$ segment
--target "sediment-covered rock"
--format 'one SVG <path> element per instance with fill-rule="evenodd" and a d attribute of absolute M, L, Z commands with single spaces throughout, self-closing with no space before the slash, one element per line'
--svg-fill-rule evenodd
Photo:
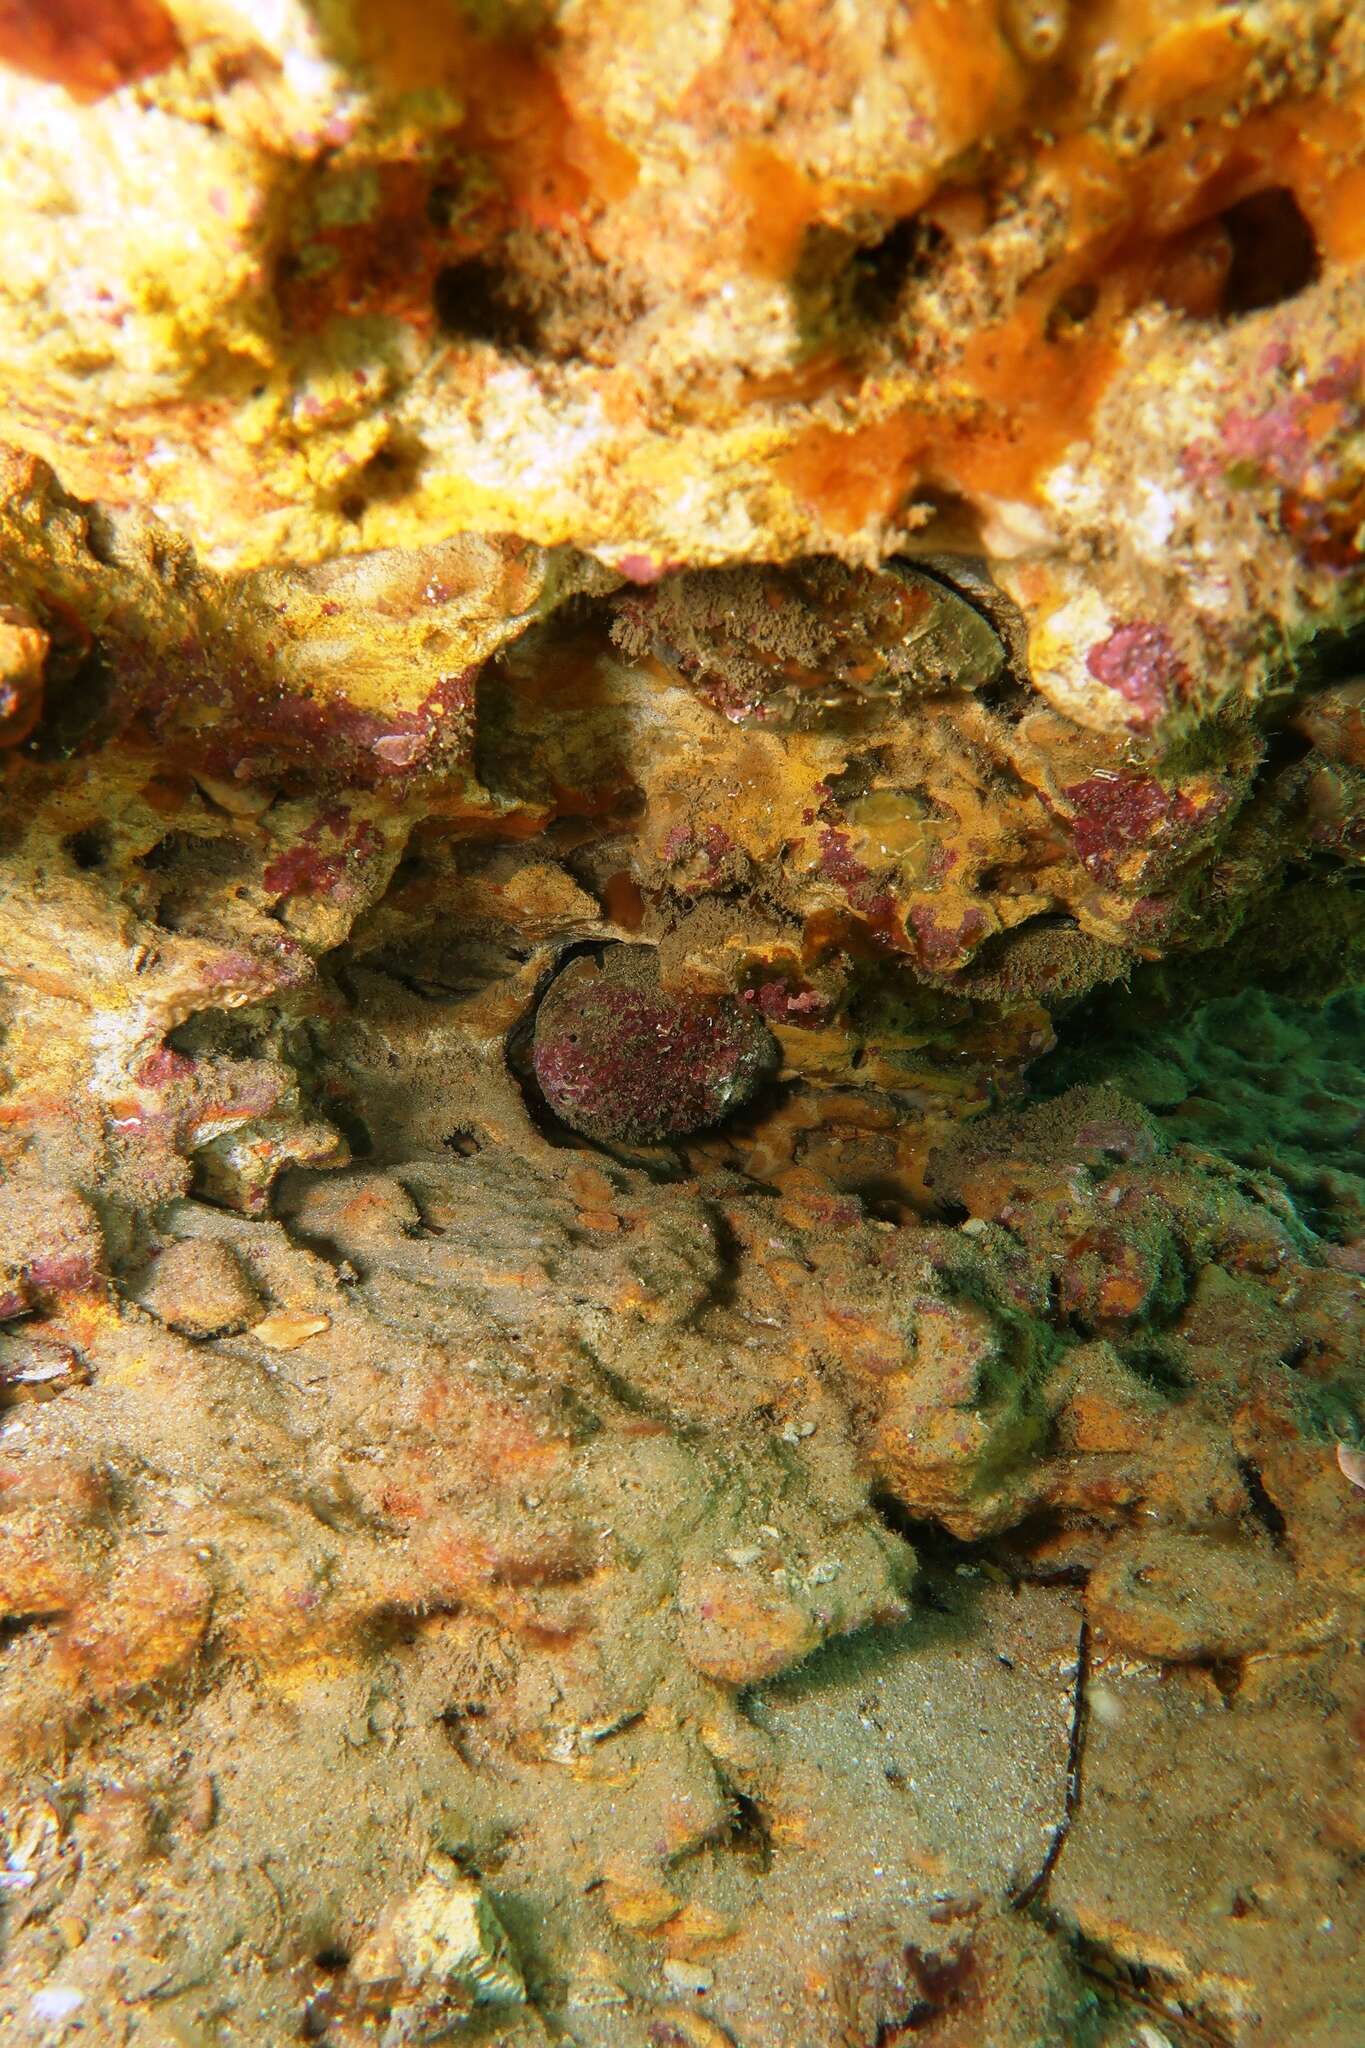
<path fill-rule="evenodd" d="M 948 2044 L 1352 2048 L 1361 2035 L 1357 1820 L 1365 1323 L 1359 1034 L 1365 789 L 1361 694 L 1363 28 L 1334 0 L 1243 6 L 634 6 L 67 4 L 0 12 L 0 1886 L 0 2016 L 25 2040 L 404 2043 L 444 2036 L 623 2048 L 868 2048 L 912 2035 Z"/>

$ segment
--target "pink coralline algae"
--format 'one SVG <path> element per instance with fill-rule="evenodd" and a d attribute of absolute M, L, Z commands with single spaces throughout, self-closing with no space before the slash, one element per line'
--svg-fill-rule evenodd
<path fill-rule="evenodd" d="M 820 833 L 820 866 L 822 874 L 851 892 L 869 878 L 869 869 L 853 854 L 848 834 L 831 828 L 827 828 Z"/>
<path fill-rule="evenodd" d="M 1069 825 L 1074 847 L 1086 869 L 1099 879 L 1111 880 L 1125 855 L 1160 855 L 1163 866 L 1187 856 L 1197 838 L 1227 816 L 1238 797 L 1235 783 L 1225 776 L 1200 776 L 1173 790 L 1151 776 L 1102 772 L 1065 786 L 1063 792 L 1071 811 Z"/>
<path fill-rule="evenodd" d="M 703 879 L 712 886 L 720 882 L 727 859 L 736 852 L 736 842 L 721 826 L 711 823 L 696 830 L 687 825 L 677 825 L 670 830 L 663 843 L 664 859 L 680 865 L 695 858 L 705 861 Z"/>
<path fill-rule="evenodd" d="M 1089 651 L 1086 664 L 1091 675 L 1132 704 L 1134 713 L 1128 724 L 1138 729 L 1148 729 L 1188 694 L 1189 674 L 1174 647 L 1168 631 L 1162 625 L 1142 621 L 1122 624 Z"/>
<path fill-rule="evenodd" d="M 373 854 L 380 844 L 379 833 L 365 820 L 348 831 L 351 821 L 346 808 L 339 806 L 321 816 L 302 833 L 299 842 L 268 865 L 263 877 L 266 888 L 280 897 L 300 894 L 328 896 L 345 883 L 352 863 Z M 324 839 L 332 844 L 324 847 Z"/>
<path fill-rule="evenodd" d="M 894 895 L 888 888 L 880 887 L 872 871 L 853 853 L 849 834 L 827 827 L 819 836 L 819 866 L 822 876 L 841 889 L 849 906 L 868 922 L 882 941 L 900 945 L 901 929 Z"/>
<path fill-rule="evenodd" d="M 827 1000 L 815 990 L 793 991 L 783 980 L 770 980 L 744 991 L 741 1000 L 755 1007 L 771 1023 L 793 1023 L 809 1025 L 819 1022 L 828 1007 Z"/>
<path fill-rule="evenodd" d="M 570 1128 L 596 1139 L 653 1142 L 688 1136 L 712 1126 L 743 1105 L 776 1067 L 779 1053 L 771 1033 L 753 1010 L 734 1000 L 674 994 L 660 986 L 655 956 L 649 947 L 613 947 L 600 965 L 586 956 L 571 963 L 553 983 L 537 1014 L 532 1051 L 533 1075 L 548 1106 Z"/>
<path fill-rule="evenodd" d="M 1115 858 L 1133 848 L 1147 846 L 1184 800 L 1149 776 L 1125 777 L 1101 774 L 1068 786 L 1064 792 L 1073 809 L 1071 832 L 1078 855 L 1089 871 L 1096 874 L 1110 873 Z"/>
<path fill-rule="evenodd" d="M 975 947 L 988 933 L 989 923 L 985 912 L 973 905 L 957 925 L 941 925 L 936 920 L 931 907 L 918 903 L 910 910 L 907 922 L 914 934 L 917 954 L 923 966 L 933 971 L 942 972 L 959 964 L 970 956 Z"/>
<path fill-rule="evenodd" d="M 1308 558 L 1331 570 L 1355 571 L 1359 565 L 1360 488 L 1353 455 L 1365 413 L 1365 359 L 1358 355 L 1334 358 L 1321 375 L 1292 382 L 1290 389 L 1264 405 L 1254 404 L 1228 411 L 1216 437 L 1205 437 L 1183 450 L 1182 465 L 1190 478 L 1205 485 L 1222 481 L 1238 489 L 1256 486 L 1273 489 L 1278 495 L 1278 522 Z M 1281 363 L 1277 395 L 1290 377 Z"/>

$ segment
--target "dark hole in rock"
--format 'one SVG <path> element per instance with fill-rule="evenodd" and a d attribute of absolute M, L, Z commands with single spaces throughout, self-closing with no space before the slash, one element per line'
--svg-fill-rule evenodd
<path fill-rule="evenodd" d="M 984 558 L 985 549 L 981 528 L 981 511 L 962 494 L 940 485 L 918 483 L 913 498 L 917 512 L 931 515 L 915 532 L 915 549 L 932 548 L 945 556 L 957 555 L 972 558 Z M 908 556 L 919 568 L 924 566 L 919 553 Z"/>
<path fill-rule="evenodd" d="M 1352 618 L 1343 625 L 1327 626 L 1314 632 L 1311 638 L 1297 647 L 1280 680 L 1288 686 L 1317 690 L 1365 676 L 1365 619 Z"/>
<path fill-rule="evenodd" d="M 1098 288 L 1092 280 L 1081 280 L 1069 287 L 1060 294 L 1049 311 L 1046 324 L 1046 336 L 1050 343 L 1065 339 L 1069 333 L 1085 324 L 1095 312 L 1099 298 Z"/>
<path fill-rule="evenodd" d="M 1266 1488 L 1259 1468 L 1251 1458 L 1241 1457 L 1238 1461 L 1238 1470 L 1246 1489 L 1251 1510 L 1277 1547 L 1284 1546 L 1288 1527 L 1285 1516 Z"/>
<path fill-rule="evenodd" d="M 345 1139 L 354 1159 L 370 1158 L 375 1152 L 374 1137 L 367 1123 L 350 1105 L 329 1096 L 326 1105 L 326 1116 Z"/>
<path fill-rule="evenodd" d="M 732 1816 L 727 1842 L 729 1847 L 740 1855 L 753 1869 L 762 1874 L 770 1869 L 772 1861 L 772 1841 L 768 1820 L 754 1798 L 732 1787 L 729 1794 Z"/>
<path fill-rule="evenodd" d="M 936 224 L 911 215 L 894 223 L 878 241 L 858 252 L 849 263 L 850 306 L 858 319 L 869 326 L 883 325 L 895 316 L 905 286 L 914 278 L 927 274 L 947 244 L 947 236 Z"/>
<path fill-rule="evenodd" d="M 106 735 L 111 722 L 116 678 L 97 642 L 78 649 L 65 644 L 61 622 L 53 623 L 53 652 L 48 661 L 42 721 L 25 745 L 39 760 L 51 762 L 66 759 L 95 745 Z"/>
<path fill-rule="evenodd" d="M 106 834 L 98 827 L 94 825 L 78 829 L 65 842 L 66 850 L 75 866 L 83 872 L 99 868 L 108 856 L 109 844 Z"/>
<path fill-rule="evenodd" d="M 1189 1374 L 1179 1355 L 1177 1347 L 1158 1336 L 1125 1346 L 1123 1353 L 1124 1366 L 1158 1392 L 1174 1397 L 1184 1394 L 1189 1384 Z"/>
<path fill-rule="evenodd" d="M 424 452 L 420 441 L 391 439 L 378 449 L 354 475 L 345 494 L 339 501 L 339 509 L 344 517 L 357 521 L 371 504 L 400 501 L 416 486 Z"/>
<path fill-rule="evenodd" d="M 1305 735 L 1286 726 L 1268 732 L 1261 761 L 1258 770 L 1258 778 L 1265 778 L 1285 769 L 1294 767 L 1313 751 L 1312 741 Z"/>
<path fill-rule="evenodd" d="M 1320 258 L 1314 234 L 1292 191 L 1285 187 L 1270 187 L 1243 199 L 1225 211 L 1220 219 L 1231 245 L 1232 255 L 1222 299 L 1222 314 L 1233 317 L 1278 304 L 1294 296 L 1319 276 Z"/>
<path fill-rule="evenodd" d="M 472 341 L 482 341 L 504 349 L 533 350 L 539 341 L 537 323 L 527 309 L 517 304 L 507 289 L 507 275 L 500 266 L 481 257 L 470 257 L 459 263 L 445 266 L 437 273 L 433 287 L 433 305 L 440 325 L 447 334 Z"/>
<path fill-rule="evenodd" d="M 455 214 L 461 203 L 463 188 L 460 183 L 442 177 L 432 185 L 428 193 L 424 208 L 427 220 L 432 227 L 444 232 L 450 229 Z"/>

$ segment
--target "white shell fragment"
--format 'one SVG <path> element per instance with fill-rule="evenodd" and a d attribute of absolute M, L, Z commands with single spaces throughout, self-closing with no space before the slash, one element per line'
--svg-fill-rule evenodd
<path fill-rule="evenodd" d="M 450 1856 L 436 1854 L 418 1886 L 386 1914 L 379 1927 L 352 1959 L 351 1973 L 362 1982 L 375 1983 L 401 1978 L 409 1985 L 464 1990 L 477 2005 L 524 2004 L 528 1993 L 506 1932 L 479 1883 L 463 1874 Z"/>
<path fill-rule="evenodd" d="M 282 1310 L 272 1314 L 253 1326 L 250 1333 L 264 1346 L 273 1350 L 293 1350 L 330 1327 L 330 1318 L 325 1314 L 309 1314 L 301 1312 Z"/>

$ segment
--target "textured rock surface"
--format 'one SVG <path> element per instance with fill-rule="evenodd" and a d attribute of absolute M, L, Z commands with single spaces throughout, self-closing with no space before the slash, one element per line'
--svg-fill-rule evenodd
<path fill-rule="evenodd" d="M 558 974 L 536 1009 L 531 1068 L 546 1106 L 573 1129 L 596 1139 L 647 1141 L 695 1136 L 743 1108 L 781 1063 L 777 1042 L 755 1009 L 731 997 L 671 996 L 660 987 L 657 953 L 650 946 L 609 948 L 600 961 L 580 956 Z"/>
<path fill-rule="evenodd" d="M 0 1509 L 0 2017 L 23 2043 L 575 2043 L 602 2048 L 1355 2048 L 1360 2039 L 1365 1284 L 1360 1027 L 1365 770 L 1361 717 L 1365 39 L 1358 10 L 1320 0 L 1208 5 L 445 4 L 0 5 Z"/>

